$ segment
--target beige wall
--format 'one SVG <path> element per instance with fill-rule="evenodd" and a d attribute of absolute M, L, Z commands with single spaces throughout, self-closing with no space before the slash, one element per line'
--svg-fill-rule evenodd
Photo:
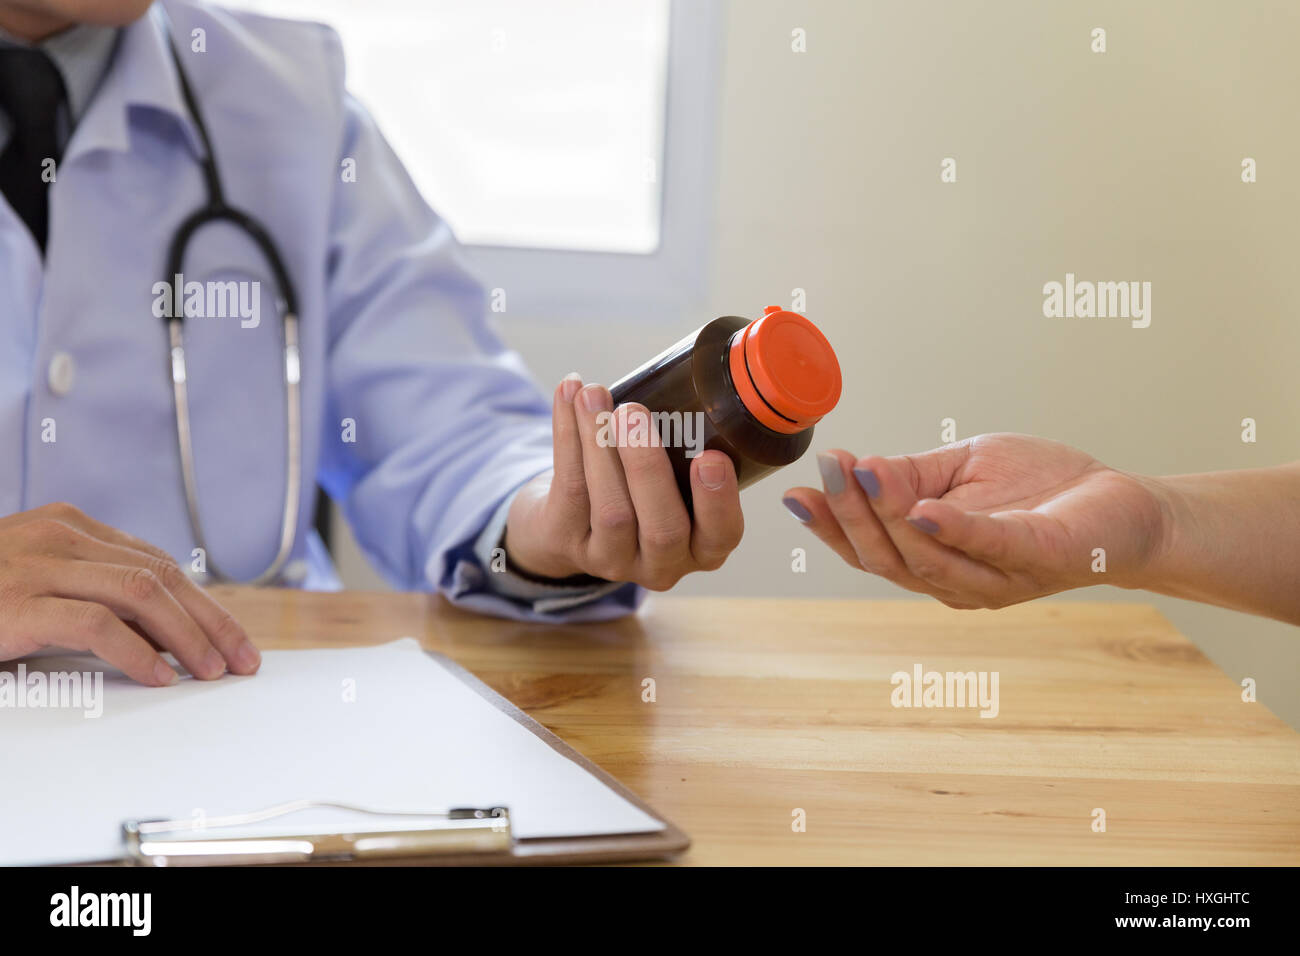
<path fill-rule="evenodd" d="M 846 374 L 842 406 L 818 428 L 814 449 L 841 446 L 859 454 L 912 452 L 939 444 L 939 420 L 954 417 L 960 437 L 996 430 L 1024 431 L 1070 442 L 1128 471 L 1168 473 L 1268 465 L 1295 459 L 1300 427 L 1300 333 L 1294 288 L 1300 238 L 1300 79 L 1295 68 L 1300 9 L 1291 3 L 888 2 L 737 0 L 727 9 L 712 280 L 708 300 L 674 322 L 618 321 L 618 302 L 602 323 L 506 319 L 500 329 L 548 384 L 576 366 L 588 380 L 611 380 L 693 327 L 718 314 L 755 314 L 805 288 L 808 312 L 836 345 Z M 778 498 L 791 484 L 817 484 L 812 455 L 746 493 L 747 539 L 722 571 L 682 582 L 684 594 L 904 597 L 904 591 L 845 567 L 784 512 Z M 1300 726 L 1300 629 L 1157 597 L 1155 603 L 1233 678 L 1256 677 L 1262 702 Z M 1151 327 L 1137 330 L 1121 319 L 1044 319 L 1042 285 L 1068 272 L 1096 280 L 1152 281 Z M 1098 587 L 1070 597 L 1101 600 L 1145 600 L 1128 592 Z M 351 553 L 343 558 L 346 578 L 359 586 L 373 581 Z M 951 155 L 959 164 L 956 184 L 939 183 L 940 161 Z M 808 573 L 791 573 L 791 548 L 809 547 Z M 1239 422 L 1257 418 L 1259 441 L 1243 445 Z M 1259 183 L 1240 182 L 1241 160 L 1257 159 Z M 1106 28 L 1108 52 L 1090 53 L 1090 30 Z M 807 30 L 807 53 L 790 52 L 794 28 Z"/>

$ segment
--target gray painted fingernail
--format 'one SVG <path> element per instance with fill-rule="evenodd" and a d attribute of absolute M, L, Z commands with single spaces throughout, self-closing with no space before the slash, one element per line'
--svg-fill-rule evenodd
<path fill-rule="evenodd" d="M 881 492 L 879 481 L 875 473 L 871 469 L 863 468 L 854 468 L 853 472 L 859 483 L 870 499 L 874 499 L 879 497 Z"/>
<path fill-rule="evenodd" d="M 812 517 L 811 513 L 796 499 L 792 497 L 786 497 L 782 499 L 784 505 L 793 516 L 802 523 L 806 523 L 810 521 Z"/>
<path fill-rule="evenodd" d="M 826 494 L 839 495 L 844 489 L 844 476 L 839 459 L 830 453 L 824 452 L 817 455 L 817 461 Z"/>
<path fill-rule="evenodd" d="M 919 530 L 928 534 L 934 534 L 938 532 L 939 528 L 935 522 L 923 516 L 909 517 L 906 519 L 911 525 Z"/>

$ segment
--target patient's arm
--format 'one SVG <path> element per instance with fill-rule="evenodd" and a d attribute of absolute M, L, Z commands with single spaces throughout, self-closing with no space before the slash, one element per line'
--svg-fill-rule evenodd
<path fill-rule="evenodd" d="M 1175 595 L 1300 623 L 1300 463 L 1257 470 L 1155 478 L 1120 472 L 1075 449 L 1043 438 L 991 433 L 916 455 L 856 458 L 840 450 L 819 455 L 825 490 L 791 489 L 786 506 L 849 563 L 959 608 L 1000 607 L 1072 588 L 1105 583 Z"/>

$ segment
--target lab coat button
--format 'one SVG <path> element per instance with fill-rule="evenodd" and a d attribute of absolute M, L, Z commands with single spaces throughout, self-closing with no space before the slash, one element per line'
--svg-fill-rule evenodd
<path fill-rule="evenodd" d="M 66 352 L 57 352 L 52 356 L 48 369 L 48 385 L 51 392 L 58 397 L 64 397 L 72 391 L 75 379 L 75 364 L 71 355 Z"/>

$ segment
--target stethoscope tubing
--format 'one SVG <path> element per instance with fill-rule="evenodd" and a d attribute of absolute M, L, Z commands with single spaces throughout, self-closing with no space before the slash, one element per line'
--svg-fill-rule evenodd
<path fill-rule="evenodd" d="M 286 393 L 286 478 L 279 543 L 275 557 L 260 574 L 244 583 L 260 586 L 278 581 L 293 551 L 300 507 L 302 462 L 301 362 L 297 297 L 293 284 L 271 235 L 254 217 L 227 204 L 208 130 L 167 26 L 169 45 L 185 103 L 202 140 L 205 154 L 199 159 L 206 185 L 207 203 L 183 220 L 169 243 L 165 281 L 169 283 L 183 273 L 184 254 L 194 234 L 205 225 L 220 221 L 229 222 L 251 239 L 270 267 L 281 299 L 276 308 L 282 315 L 284 381 Z M 190 414 L 182 315 L 168 317 L 167 326 L 171 378 L 181 476 L 188 515 L 196 546 L 202 550 L 207 577 L 217 581 L 233 580 L 219 569 L 207 544 L 199 508 L 192 426 Z"/>

